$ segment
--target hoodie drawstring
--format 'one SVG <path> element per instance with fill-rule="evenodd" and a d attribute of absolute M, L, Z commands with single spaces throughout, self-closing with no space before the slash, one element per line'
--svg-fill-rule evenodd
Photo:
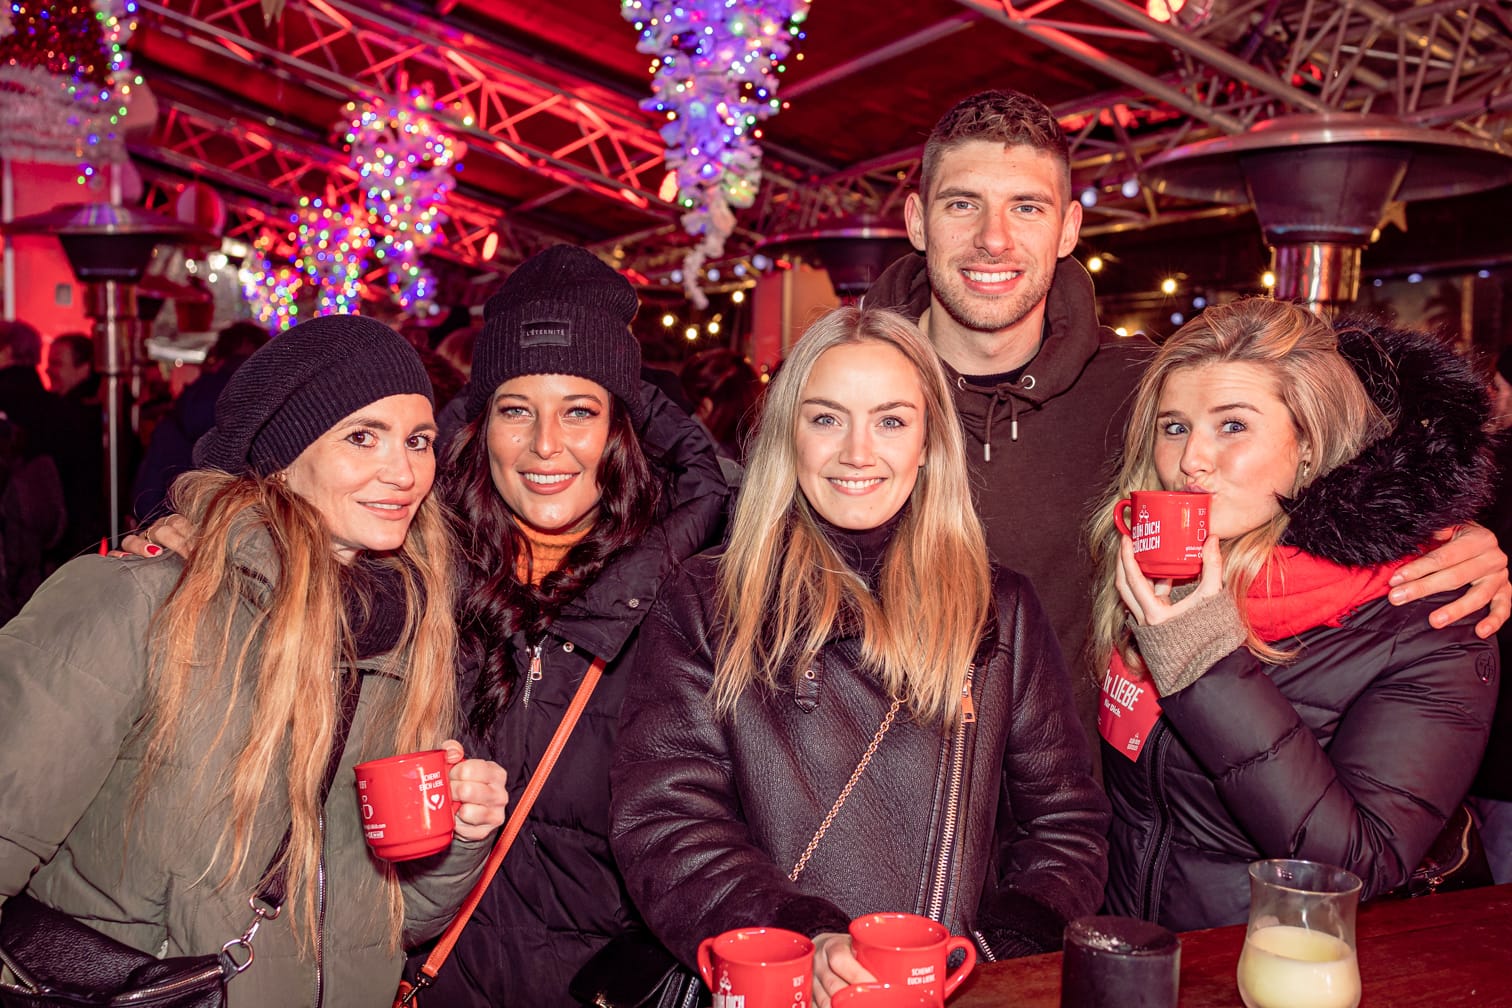
<path fill-rule="evenodd" d="M 998 405 L 1006 401 L 1009 406 L 1010 440 L 1015 443 L 1018 439 L 1018 427 L 1017 416 L 1019 405 L 1018 399 L 999 387 L 989 400 L 985 416 L 983 439 L 984 462 L 991 462 L 991 442 L 992 428 Z"/>

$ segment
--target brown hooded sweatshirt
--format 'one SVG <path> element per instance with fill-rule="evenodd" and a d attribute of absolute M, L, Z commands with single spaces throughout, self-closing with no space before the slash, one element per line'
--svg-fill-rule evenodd
<path fill-rule="evenodd" d="M 1059 260 L 1048 297 L 1041 347 L 1017 381 L 979 388 L 946 364 L 966 435 L 967 457 L 992 559 L 1029 577 L 1045 607 L 1072 674 L 1077 710 L 1095 749 L 1098 674 L 1083 655 L 1090 620 L 1092 572 L 1084 529 L 1089 510 L 1114 474 L 1133 390 L 1154 348 L 1144 337 L 1120 338 L 1097 322 L 1095 297 L 1090 276 L 1076 259 Z M 865 296 L 866 307 L 892 307 L 917 321 L 931 301 L 924 256 L 912 253 L 891 264 Z"/>

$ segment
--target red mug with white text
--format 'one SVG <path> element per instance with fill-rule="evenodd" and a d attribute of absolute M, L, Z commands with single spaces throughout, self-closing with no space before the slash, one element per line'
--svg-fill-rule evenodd
<path fill-rule="evenodd" d="M 784 929 L 759 927 L 733 930 L 700 942 L 697 953 L 698 967 L 704 982 L 714 994 L 714 1005 L 741 1005 L 745 1008 L 809 1008 L 811 997 L 814 945 L 807 937 Z"/>
<path fill-rule="evenodd" d="M 1208 537 L 1211 515 L 1211 493 L 1202 492 L 1170 491 L 1135 491 L 1114 506 L 1114 520 L 1120 532 L 1132 538 L 1136 560 L 1142 572 L 1150 578 L 1183 578 L 1200 574 L 1203 545 Z M 1133 513 L 1132 525 L 1125 521 L 1125 508 Z"/>
<path fill-rule="evenodd" d="M 873 913 L 856 918 L 848 927 L 855 957 L 880 983 L 923 992 L 933 1005 L 941 1005 L 974 968 L 977 956 L 975 946 L 966 938 L 953 936 L 942 924 L 925 917 L 908 913 Z M 947 975 L 947 960 L 957 951 L 965 952 L 965 960 L 955 972 Z"/>
<path fill-rule="evenodd" d="M 404 861 L 436 854 L 450 846 L 454 829 L 453 806 L 445 750 L 437 749 L 389 757 L 357 764 L 354 769 L 365 838 L 375 855 L 388 861 Z"/>

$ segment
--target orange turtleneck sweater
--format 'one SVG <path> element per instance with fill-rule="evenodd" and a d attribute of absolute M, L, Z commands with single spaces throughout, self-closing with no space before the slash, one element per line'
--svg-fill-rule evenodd
<path fill-rule="evenodd" d="M 586 537 L 592 528 L 592 523 L 588 522 L 578 529 L 555 535 L 540 533 L 521 522 L 521 528 L 529 544 L 529 551 L 517 558 L 516 577 L 538 587 L 546 577 L 561 567 L 569 551 Z"/>

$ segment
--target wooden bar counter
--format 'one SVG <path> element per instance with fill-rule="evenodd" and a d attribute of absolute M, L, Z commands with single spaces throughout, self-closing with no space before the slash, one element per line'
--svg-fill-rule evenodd
<path fill-rule="evenodd" d="M 1363 984 L 1362 1008 L 1512 1008 L 1512 888 L 1511 884 L 1406 900 L 1382 901 L 1360 907 L 1357 925 L 1357 947 Z M 949 1004 L 949 1008 L 1059 1008 L 1061 955 L 1050 954 L 993 964 L 981 963 Z M 1234 979 L 1246 929 L 1240 925 L 1181 934 L 1180 1008 L 1243 1008 Z"/>

